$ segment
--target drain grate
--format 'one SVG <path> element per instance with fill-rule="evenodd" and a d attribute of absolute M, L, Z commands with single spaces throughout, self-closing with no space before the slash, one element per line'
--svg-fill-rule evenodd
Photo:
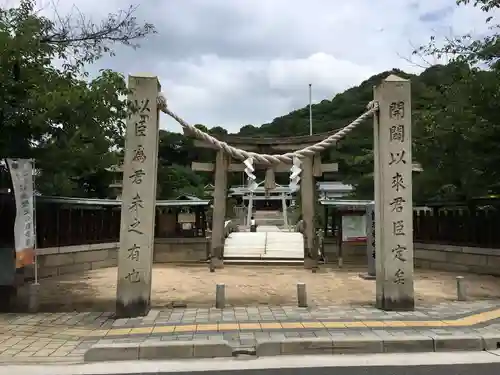
<path fill-rule="evenodd" d="M 239 348 L 235 348 L 232 353 L 233 357 L 242 356 L 255 356 L 256 354 L 256 348 L 254 347 L 241 347 Z"/>

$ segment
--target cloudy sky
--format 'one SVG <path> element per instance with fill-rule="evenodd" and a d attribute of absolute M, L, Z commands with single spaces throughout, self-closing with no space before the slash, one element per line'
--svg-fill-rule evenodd
<path fill-rule="evenodd" d="M 396 67 L 409 71 L 418 71 L 427 63 L 416 57 L 413 64 L 404 60 L 411 57 L 412 46 L 424 44 L 432 34 L 443 37 L 471 32 L 478 34 L 485 33 L 484 14 L 470 7 L 457 7 L 454 0 L 287 0 L 141 0 L 136 17 L 156 25 L 158 33 L 143 41 L 140 50 L 118 48 L 116 57 L 103 60 L 96 68 L 110 68 L 126 73 L 146 72 L 158 75 L 171 109 L 192 123 L 201 123 L 210 126 L 222 126 L 233 132 L 245 124 L 259 125 L 308 104 L 308 82 L 313 84 L 313 102 L 330 99 L 336 94 L 381 71 Z M 125 8 L 135 0 L 50 0 L 56 3 L 60 13 L 70 12 L 73 4 L 81 11 L 97 21 L 108 13 Z M 181 129 L 169 119 L 163 116 L 161 127 L 175 131 Z"/>

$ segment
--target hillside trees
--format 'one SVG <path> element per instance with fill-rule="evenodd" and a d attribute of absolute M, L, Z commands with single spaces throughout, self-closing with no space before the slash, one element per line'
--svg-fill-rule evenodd
<path fill-rule="evenodd" d="M 500 135 L 497 106 L 499 94 L 500 81 L 496 72 L 474 69 L 466 62 L 457 61 L 446 65 L 431 66 L 419 75 L 410 75 L 398 70 L 384 72 L 370 78 L 359 85 L 335 96 L 331 101 L 325 100 L 313 106 L 313 120 L 315 132 L 319 133 L 338 129 L 348 124 L 364 111 L 365 106 L 373 97 L 373 86 L 378 84 L 391 73 L 412 80 L 413 148 L 414 161 L 422 164 L 423 172 L 414 174 L 414 197 L 416 201 L 443 200 L 466 200 L 487 194 L 499 182 L 500 164 L 498 159 Z M 339 162 L 339 172 L 333 178 L 356 186 L 356 197 L 369 199 L 373 198 L 373 133 L 372 120 L 361 124 L 336 146 L 325 153 L 324 159 Z M 298 127 L 303 123 L 307 123 L 307 107 L 278 118 L 260 128 L 251 128 L 252 136 L 277 135 L 291 123 Z M 299 135 L 308 133 L 306 126 Z"/>
<path fill-rule="evenodd" d="M 426 107 L 422 117 L 423 137 L 417 147 L 422 160 L 428 165 L 429 172 L 422 175 L 423 181 L 429 191 L 434 191 L 435 199 L 443 198 L 465 200 L 488 194 L 493 188 L 499 184 L 498 143 L 500 139 L 500 118 L 497 111 L 500 95 L 500 67 L 497 60 L 500 56 L 499 27 L 492 11 L 500 8 L 500 0 L 458 0 L 457 5 L 461 6 L 471 4 L 486 13 L 485 21 L 489 26 L 489 34 L 479 36 L 472 34 L 454 36 L 443 41 L 436 37 L 432 37 L 429 44 L 418 49 L 415 54 L 433 55 L 439 58 L 445 55 L 452 61 L 444 76 L 435 77 L 440 84 L 436 88 L 433 101 Z M 433 159 L 433 155 L 440 156 Z"/>

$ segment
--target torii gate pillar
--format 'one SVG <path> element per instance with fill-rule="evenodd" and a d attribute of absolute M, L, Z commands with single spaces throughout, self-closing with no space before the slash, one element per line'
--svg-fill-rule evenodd
<path fill-rule="evenodd" d="M 300 186 L 302 218 L 305 225 L 304 232 L 304 268 L 316 270 L 318 259 L 317 249 L 314 248 L 315 224 L 315 188 L 316 190 L 313 168 L 313 157 L 307 157 L 302 160 L 302 172 L 301 174 L 302 178 Z"/>
<path fill-rule="evenodd" d="M 217 152 L 215 167 L 214 201 L 213 205 L 212 226 L 211 248 L 210 255 L 210 271 L 212 272 L 217 268 L 223 268 L 223 262 L 224 230 L 224 225 L 226 217 L 227 182 L 227 174 L 230 158 L 222 149 Z"/>

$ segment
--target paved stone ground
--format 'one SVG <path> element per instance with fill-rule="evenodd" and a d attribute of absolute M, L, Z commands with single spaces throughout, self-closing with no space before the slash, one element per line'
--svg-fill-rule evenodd
<path fill-rule="evenodd" d="M 371 306 L 334 306 L 318 308 L 300 308 L 291 306 L 273 307 L 253 307 L 229 308 L 222 310 L 212 308 L 154 309 L 144 318 L 114 320 L 111 313 L 84 312 L 78 313 L 7 314 L 0 315 L 0 362 L 6 363 L 61 362 L 81 362 L 85 351 L 97 343 L 134 343 L 168 341 L 211 340 L 227 340 L 235 348 L 248 348 L 254 346 L 257 339 L 309 338 L 314 337 L 378 337 L 383 338 L 422 335 L 431 337 L 442 336 L 500 334 L 500 299 L 466 302 L 446 302 L 431 306 L 418 306 L 414 312 L 386 312 L 378 310 Z"/>
<path fill-rule="evenodd" d="M 316 275 L 302 267 L 266 266 L 229 266 L 210 274 L 206 265 L 188 266 L 162 265 L 155 265 L 153 273 L 152 302 L 156 308 L 169 308 L 173 302 L 181 302 L 190 307 L 213 307 L 215 300 L 216 283 L 224 283 L 226 287 L 226 303 L 230 306 L 256 306 L 260 305 L 275 306 L 296 304 L 296 282 L 303 282 L 307 284 L 308 299 L 311 306 L 328 306 L 334 304 L 348 304 L 360 306 L 373 303 L 375 294 L 375 282 L 361 279 L 359 273 L 366 272 L 366 268 L 347 268 L 340 269 L 324 266 Z M 116 268 L 108 268 L 40 280 L 40 291 L 41 311 L 59 312 L 64 311 L 113 311 L 115 307 L 116 285 Z M 415 269 L 415 296 L 417 304 L 435 304 L 456 299 L 456 276 L 460 275 L 464 276 L 469 300 L 481 300 L 489 298 L 500 298 L 500 278 L 484 275 L 463 274 Z M 26 289 L 20 292 L 26 294 Z"/>

